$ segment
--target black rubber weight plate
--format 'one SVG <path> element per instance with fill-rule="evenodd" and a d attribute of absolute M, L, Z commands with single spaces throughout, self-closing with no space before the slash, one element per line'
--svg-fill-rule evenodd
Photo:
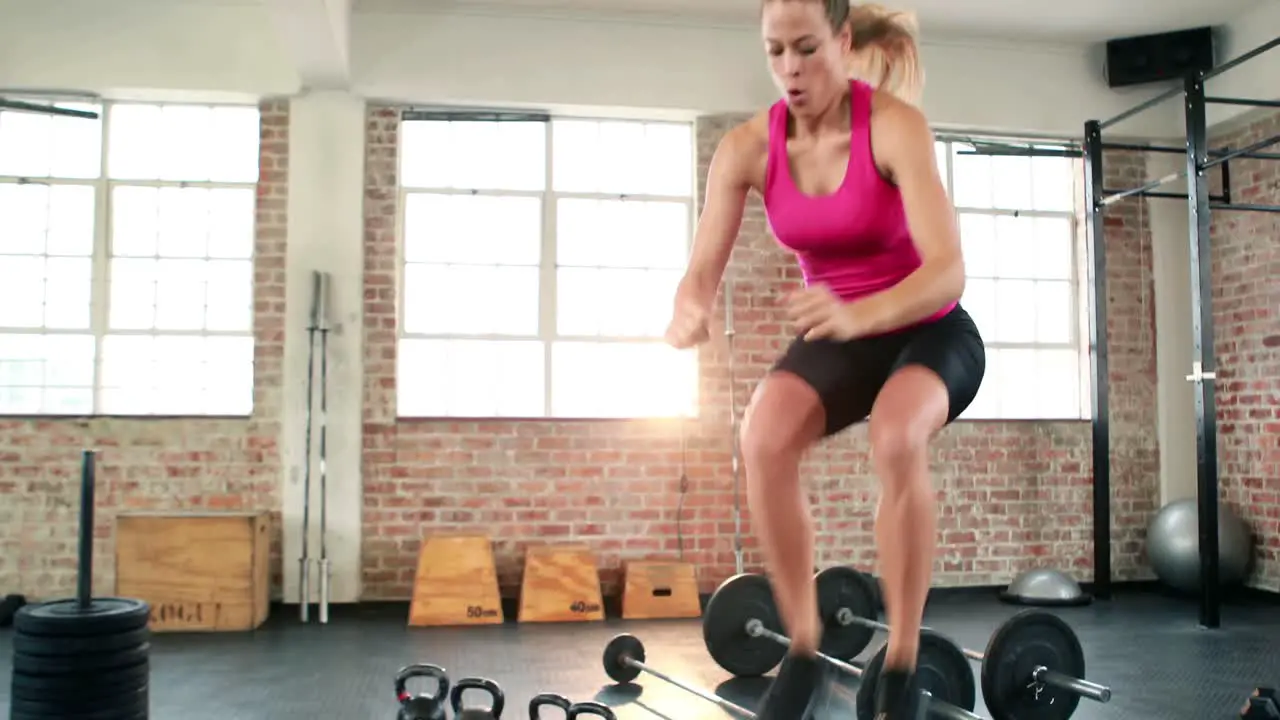
<path fill-rule="evenodd" d="M 933 630 L 925 629 L 921 631 L 917 671 L 917 676 L 921 689 L 930 692 L 935 700 L 941 700 L 969 711 L 975 710 L 977 696 L 977 683 L 970 660 L 965 656 L 962 649 L 947 637 Z"/>
<path fill-rule="evenodd" d="M 100 672 L 113 669 L 128 668 L 147 662 L 149 657 L 150 643 L 119 651 L 87 653 L 75 656 L 53 657 L 15 653 L 13 659 L 13 672 L 21 675 L 40 676 L 69 675 Z"/>
<path fill-rule="evenodd" d="M 1076 694 L 1031 682 L 1035 668 L 1042 666 L 1072 677 L 1085 678 L 1085 663 L 1083 650 L 1076 635 L 1067 623 L 1051 613 L 1038 610 L 1025 610 L 1013 616 L 997 629 L 987 646 L 981 672 L 981 680 L 984 702 L 994 720 L 1064 720 L 1074 713 L 1080 701 Z"/>
<path fill-rule="evenodd" d="M 74 657 L 85 653 L 108 652 L 116 652 L 138 647 L 148 642 L 151 634 L 147 627 L 137 629 L 105 635 L 78 637 L 50 637 L 35 635 L 15 634 L 13 638 L 13 649 L 16 654 L 45 657 Z"/>
<path fill-rule="evenodd" d="M 149 689 L 144 687 L 109 698 L 88 698 L 73 694 L 54 700 L 31 700 L 13 697 L 11 711 L 15 717 L 22 715 L 49 720 L 55 718 L 94 717 L 95 712 L 111 717 L 108 713 L 124 718 L 140 715 L 145 717 L 149 711 Z"/>
<path fill-rule="evenodd" d="M 151 607 L 141 600 L 125 598 L 93 598 L 87 608 L 81 608 L 76 598 L 58 600 L 25 606 L 19 610 L 15 617 L 14 624 L 15 631 L 20 634 L 61 637 L 102 635 L 123 632 L 147 626 Z"/>
<path fill-rule="evenodd" d="M 68 694 L 86 698 L 110 698 L 145 688 L 148 684 L 149 674 L 149 662 L 133 667 L 102 672 L 41 676 L 22 675 L 15 672 L 12 676 L 12 697 L 53 703 Z"/>
<path fill-rule="evenodd" d="M 924 629 L 921 633 L 918 652 L 916 676 L 919 689 L 930 692 L 935 702 L 942 701 L 972 712 L 976 706 L 977 686 L 970 663 L 959 646 L 944 636 L 932 630 Z M 874 713 L 875 686 L 884 663 L 887 652 L 887 642 L 866 666 L 857 694 L 856 708 L 858 720 L 872 720 Z"/>
<path fill-rule="evenodd" d="M 857 720 L 872 720 L 875 709 L 875 689 L 884 660 L 887 649 L 887 644 L 881 647 L 864 668 L 857 691 L 855 708 Z"/>
<path fill-rule="evenodd" d="M 766 629 L 781 634 L 782 630 L 769 580 L 763 575 L 744 573 L 729 578 L 720 585 L 708 601 L 703 618 L 704 643 L 715 662 L 726 671 L 738 677 L 758 677 L 770 671 L 781 662 L 786 652 L 786 646 L 766 638 L 753 638 L 747 634 L 746 625 L 750 619 L 760 620 Z"/>
<path fill-rule="evenodd" d="M 614 682 L 624 684 L 632 682 L 640 675 L 641 671 L 623 660 L 627 658 L 643 663 L 646 659 L 643 645 L 638 638 L 628 634 L 621 634 L 614 637 L 606 647 L 603 657 L 603 662 L 606 673 Z"/>
<path fill-rule="evenodd" d="M 851 567 L 833 566 L 817 574 L 815 581 L 823 630 L 820 651 L 829 656 L 848 661 L 854 659 L 869 646 L 876 630 L 867 626 L 855 624 L 841 624 L 837 616 L 843 609 L 856 617 L 871 620 L 876 619 L 874 582 L 867 575 Z"/>

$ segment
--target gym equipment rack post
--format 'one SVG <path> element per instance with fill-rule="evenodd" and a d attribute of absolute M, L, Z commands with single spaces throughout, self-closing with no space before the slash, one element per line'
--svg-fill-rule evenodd
<path fill-rule="evenodd" d="M 1206 172 L 1235 158 L 1280 160 L 1280 154 L 1258 152 L 1280 142 L 1278 135 L 1241 149 L 1215 151 L 1208 148 L 1206 108 L 1209 103 L 1263 107 L 1280 107 L 1277 101 L 1205 96 L 1205 82 L 1279 46 L 1279 37 L 1209 71 L 1188 74 L 1180 87 L 1174 87 L 1108 120 L 1085 122 L 1083 147 L 1086 202 L 1089 303 L 1090 365 L 1092 397 L 1092 445 L 1095 596 L 1106 600 L 1111 594 L 1109 387 L 1107 344 L 1107 311 L 1104 209 L 1121 197 L 1185 198 L 1188 202 L 1193 340 L 1193 364 L 1186 381 L 1196 384 L 1195 402 L 1200 570 L 1199 625 L 1217 629 L 1221 622 L 1216 409 L 1211 290 L 1210 225 L 1212 210 L 1280 212 L 1280 206 L 1230 203 L 1228 177 L 1224 171 L 1224 198 L 1210 198 Z M 1173 148 L 1102 142 L 1102 130 L 1179 95 L 1184 99 L 1186 148 Z M 1114 192 L 1103 188 L 1102 152 L 1107 149 L 1186 154 L 1186 169 L 1137 188 Z M 1187 194 L 1157 193 L 1154 188 L 1184 176 L 1189 181 Z"/>

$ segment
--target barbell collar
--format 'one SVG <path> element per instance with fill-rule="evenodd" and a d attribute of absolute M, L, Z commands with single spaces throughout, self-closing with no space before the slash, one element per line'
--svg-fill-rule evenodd
<path fill-rule="evenodd" d="M 1094 683 L 1057 672 L 1039 665 L 1032 673 L 1033 680 L 1055 688 L 1067 691 L 1086 699 L 1092 700 L 1100 703 L 1108 703 L 1111 697 L 1111 689 L 1105 686 Z"/>

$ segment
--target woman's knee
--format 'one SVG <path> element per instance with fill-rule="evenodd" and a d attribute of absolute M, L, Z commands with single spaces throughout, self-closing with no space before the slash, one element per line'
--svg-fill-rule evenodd
<path fill-rule="evenodd" d="M 927 450 L 929 441 L 945 422 L 949 408 L 949 398 L 945 387 L 936 374 L 924 368 L 912 367 L 900 371 L 890 378 L 878 397 L 869 421 L 869 437 L 873 462 L 879 467 L 887 470 L 905 472 L 927 463 Z"/>
<path fill-rule="evenodd" d="M 868 434 L 871 447 L 871 458 L 877 467 L 889 470 L 905 470 L 920 462 L 927 452 L 928 434 L 921 432 L 918 423 L 907 417 L 896 416 L 887 418 L 876 418 L 871 421 Z"/>
<path fill-rule="evenodd" d="M 770 375 L 760 384 L 746 410 L 740 432 L 739 442 L 744 462 L 755 465 L 770 464 L 800 456 L 808 445 L 820 438 L 825 422 L 824 412 L 819 397 L 814 389 L 800 378 L 790 373 L 779 372 Z"/>

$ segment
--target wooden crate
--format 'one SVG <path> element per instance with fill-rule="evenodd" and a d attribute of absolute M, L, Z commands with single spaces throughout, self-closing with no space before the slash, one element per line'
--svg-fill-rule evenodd
<path fill-rule="evenodd" d="M 420 550 L 408 622 L 410 627 L 503 624 L 504 618 L 491 542 L 486 536 L 437 535 L 425 539 Z"/>
<path fill-rule="evenodd" d="M 270 514 L 264 512 L 129 512 L 118 515 L 116 535 L 116 595 L 146 600 L 152 607 L 150 626 L 153 631 L 243 631 L 257 628 L 267 619 L 269 611 L 269 590 Z"/>

